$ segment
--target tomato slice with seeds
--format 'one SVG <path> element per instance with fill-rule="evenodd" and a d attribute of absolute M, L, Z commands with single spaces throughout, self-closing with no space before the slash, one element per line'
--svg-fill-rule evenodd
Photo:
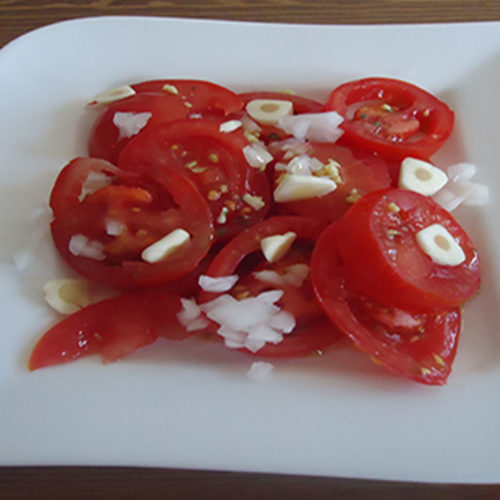
<path fill-rule="evenodd" d="M 280 203 L 281 208 L 288 212 L 303 216 L 314 217 L 329 222 L 341 219 L 354 202 L 367 193 L 391 186 L 391 180 L 386 162 L 379 158 L 358 151 L 354 154 L 347 148 L 327 143 L 304 143 L 308 157 L 320 160 L 324 167 L 313 175 L 333 179 L 337 184 L 337 189 L 323 196 L 288 202 Z M 277 170 L 275 163 L 275 188 L 287 171 Z M 283 155 L 275 157 L 278 163 L 288 164 L 291 160 L 283 158 Z"/>
<path fill-rule="evenodd" d="M 109 104 L 97 119 L 91 131 L 88 147 L 90 156 L 104 159 L 116 164 L 120 153 L 133 136 L 149 128 L 162 123 L 186 118 L 190 112 L 185 106 L 181 99 L 176 96 L 165 93 L 156 93 L 147 92 L 137 94 Z"/>
<path fill-rule="evenodd" d="M 207 204 L 191 181 L 176 171 L 165 169 L 158 171 L 150 170 L 147 176 L 122 171 L 101 160 L 79 159 L 67 165 L 61 173 L 52 191 L 50 203 L 55 215 L 51 228 L 55 246 L 67 264 L 86 278 L 120 288 L 133 288 L 159 285 L 181 277 L 195 269 L 210 248 L 213 236 L 212 218 Z M 176 229 L 184 229 L 191 236 L 188 242 L 166 258 L 152 263 L 144 261 L 141 256 L 143 249 Z M 85 174 L 90 172 L 99 173 L 110 177 L 109 183 L 88 194 L 81 201 L 77 194 L 84 184 Z M 93 254 L 83 253 L 72 246 L 75 237 L 82 241 L 84 246 L 90 245 L 94 250 Z"/>
<path fill-rule="evenodd" d="M 454 113 L 445 103 L 421 88 L 403 81 L 386 78 L 367 78 L 346 83 L 333 90 L 323 109 L 336 111 L 344 117 L 345 121 L 341 124 L 344 134 L 339 140 L 339 144 L 351 145 L 375 152 L 385 157 L 400 160 L 408 156 L 427 159 L 440 148 L 452 132 L 454 123 Z"/>
<path fill-rule="evenodd" d="M 396 307 L 416 311 L 434 311 L 445 310 L 463 303 L 477 291 L 481 278 L 478 252 L 470 238 L 464 230 L 449 213 L 431 199 L 414 192 L 401 189 L 388 189 L 367 194 L 350 209 L 337 227 L 339 251 L 346 266 L 346 271 L 351 286 L 363 294 L 376 300 L 389 307 Z M 416 240 L 417 232 L 434 224 L 439 224 L 444 227 L 461 247 L 466 259 L 460 264 L 455 266 L 438 264 L 422 251 Z"/>
<path fill-rule="evenodd" d="M 389 310 L 375 301 L 352 291 L 346 271 L 346 265 L 341 256 L 337 246 L 337 235 L 338 223 L 333 223 L 321 235 L 313 253 L 311 265 L 311 275 L 314 292 L 325 313 L 354 343 L 359 349 L 369 355 L 376 364 L 380 364 L 393 371 L 423 384 L 436 385 L 445 384 L 450 373 L 455 356 L 461 327 L 461 313 L 458 307 L 435 313 L 417 314 L 402 310 L 393 309 Z"/>
<path fill-rule="evenodd" d="M 34 370 L 75 360 L 90 355 L 99 354 L 105 363 L 113 362 L 162 337 L 172 340 L 182 340 L 191 335 L 177 322 L 176 313 L 182 309 L 179 297 L 159 289 L 151 289 L 105 300 L 87 307 L 65 318 L 48 330 L 39 340 L 33 350 L 29 362 L 29 370 Z"/>
<path fill-rule="evenodd" d="M 170 79 L 166 80 L 152 80 L 130 85 L 139 94 L 153 92 L 175 95 L 191 113 L 209 112 L 215 114 L 227 115 L 235 112 L 241 109 L 243 105 L 241 97 L 225 87 L 211 82 L 200 80 L 191 80 Z M 164 89 L 167 84 L 170 88 Z"/>
<path fill-rule="evenodd" d="M 273 271 L 283 278 L 291 270 L 291 266 L 303 264 L 308 266 L 312 247 L 324 227 L 324 223 L 315 219 L 293 216 L 272 217 L 249 228 L 231 240 L 215 257 L 207 272 L 208 276 L 217 277 L 238 274 L 240 279 L 230 292 L 238 299 L 256 296 L 262 292 L 275 289 L 284 291 L 282 298 L 277 302 L 278 306 L 294 315 L 296 322 L 296 327 L 291 333 L 284 335 L 284 339 L 276 345 L 267 344 L 254 354 L 244 348 L 244 352 L 263 357 L 294 357 L 305 356 L 324 349 L 341 337 L 338 330 L 330 324 L 316 304 L 308 275 L 300 285 L 265 282 L 256 278 L 254 273 L 265 270 Z M 289 253 L 271 265 L 261 258 L 260 242 L 265 237 L 285 233 L 291 231 L 297 233 L 297 239 Z M 202 303 L 215 299 L 219 294 L 208 292 L 202 292 L 198 301 Z"/>
<path fill-rule="evenodd" d="M 218 238 L 225 239 L 241 231 L 241 229 L 263 219 L 269 210 L 271 197 L 269 184 L 266 174 L 258 169 L 249 166 L 243 151 L 249 144 L 241 128 L 228 133 L 219 131 L 224 119 L 211 119 L 189 119 L 162 125 L 144 133 L 133 140 L 122 153 L 119 160 L 119 167 L 124 170 L 145 173 L 151 168 L 168 168 L 175 169 L 190 178 L 197 186 L 209 205 L 213 216 Z"/>

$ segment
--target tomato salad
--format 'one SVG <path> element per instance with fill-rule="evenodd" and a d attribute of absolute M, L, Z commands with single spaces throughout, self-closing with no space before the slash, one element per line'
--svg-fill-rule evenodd
<path fill-rule="evenodd" d="M 47 302 L 66 317 L 47 331 L 36 344 L 29 362 L 30 371 L 99 353 L 105 362 L 115 361 L 161 337 L 177 341 L 199 334 L 258 359 L 309 356 L 334 348 L 344 338 L 382 367 L 423 384 L 444 385 L 450 373 L 460 335 L 462 305 L 479 290 L 481 275 L 477 249 L 463 228 L 442 205 L 457 189 L 456 179 L 432 163 L 431 155 L 440 149 L 453 131 L 454 113 L 443 101 L 410 83 L 386 78 L 368 78 L 338 85 L 324 103 L 286 92 L 257 91 L 241 94 L 211 82 L 192 80 L 158 80 L 125 85 L 99 94 L 88 105 L 98 113 L 88 141 L 89 157 L 72 159 L 59 173 L 50 197 L 52 238 L 61 258 L 81 276 L 81 280 L 54 280 L 45 286 Z M 101 283 L 121 292 L 115 297 L 90 305 L 84 288 L 87 281 Z M 462 193 L 460 201 L 479 202 Z"/>

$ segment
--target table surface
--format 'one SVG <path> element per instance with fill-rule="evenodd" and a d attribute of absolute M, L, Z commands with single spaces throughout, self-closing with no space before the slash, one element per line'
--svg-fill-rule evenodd
<path fill-rule="evenodd" d="M 443 500 L 465 498 L 500 499 L 500 485 L 464 485 L 424 484 L 378 481 L 222 472 L 136 468 L 62 467 L 0 467 L 0 498 L 95 499 L 155 498 L 196 499 L 209 498 L 226 499 L 267 498 L 312 499 L 335 498 L 379 500 L 412 499 Z M 57 1 L 0 0 L 0 47 L 27 31 L 59 21 L 81 17 L 109 15 L 140 15 L 276 22 L 336 24 L 425 23 L 433 22 L 500 21 L 500 0 L 494 0 L 206 0 L 154 0 L 150 1 L 130 0 L 97 0 Z"/>

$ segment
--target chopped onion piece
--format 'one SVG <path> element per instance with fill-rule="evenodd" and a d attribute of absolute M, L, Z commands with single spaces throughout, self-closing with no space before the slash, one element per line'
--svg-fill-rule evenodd
<path fill-rule="evenodd" d="M 295 320 L 293 316 L 289 311 L 282 310 L 275 315 L 274 315 L 269 324 L 270 327 L 274 328 L 283 332 L 284 333 L 290 333 L 294 329 L 295 325 Z"/>
<path fill-rule="evenodd" d="M 88 195 L 93 193 L 104 187 L 110 185 L 112 181 L 111 177 L 101 172 L 90 172 L 82 186 L 80 194 L 78 198 L 80 202 Z"/>
<path fill-rule="evenodd" d="M 230 120 L 220 124 L 219 129 L 220 132 L 225 133 L 229 133 L 234 131 L 242 127 L 242 122 L 239 120 Z"/>
<path fill-rule="evenodd" d="M 330 112 L 310 113 L 288 116 L 286 116 L 280 119 L 277 126 L 281 128 L 287 133 L 292 135 L 298 139 L 319 142 L 335 142 L 341 136 L 343 132 L 339 127 L 344 118 L 335 111 Z"/>
<path fill-rule="evenodd" d="M 245 347 L 253 352 L 258 352 L 267 342 L 278 343 L 282 341 L 283 335 L 291 332 L 295 326 L 295 320 L 291 314 L 282 310 L 273 304 L 283 296 L 283 290 L 273 290 L 262 293 L 256 297 L 250 297 L 239 301 L 230 295 L 226 294 L 220 296 L 215 299 L 200 306 L 201 310 L 205 312 L 208 318 L 220 325 L 217 333 L 224 338 L 226 346 L 234 348 Z"/>
<path fill-rule="evenodd" d="M 105 259 L 106 257 L 103 251 L 103 244 L 100 242 L 95 240 L 91 240 L 82 234 L 77 234 L 72 236 L 69 242 L 69 250 L 72 254 L 76 256 L 80 256 L 100 261 Z"/>
<path fill-rule="evenodd" d="M 459 164 L 452 165 L 447 168 L 447 172 L 448 178 L 452 181 L 457 182 L 466 180 L 470 180 L 477 172 L 477 168 L 474 164 L 466 163 L 457 163 Z"/>
<path fill-rule="evenodd" d="M 259 382 L 265 380 L 269 376 L 272 371 L 274 367 L 272 363 L 261 361 L 256 361 L 258 362 L 253 362 L 250 368 L 247 373 L 248 378 L 254 381 Z"/>
<path fill-rule="evenodd" d="M 109 219 L 107 220 L 106 221 L 106 234 L 107 234 L 111 236 L 117 236 L 123 233 L 123 232 L 125 228 L 125 224 L 120 221 L 112 220 L 113 219 Z"/>
<path fill-rule="evenodd" d="M 302 286 L 303 283 L 309 274 L 309 266 L 306 264 L 296 264 L 288 267 L 283 275 L 281 275 L 275 271 L 269 270 L 257 271 L 252 274 L 257 280 L 279 286 L 285 286 L 290 285 L 298 287 Z"/>
<path fill-rule="evenodd" d="M 449 180 L 445 187 L 433 196 L 434 201 L 450 212 L 454 210 L 460 205 L 481 205 L 486 204 L 489 200 L 489 189 L 487 185 L 470 181 L 475 174 L 477 170 L 475 165 L 467 163 L 460 163 L 447 168 L 447 172 Z"/>
<path fill-rule="evenodd" d="M 213 277 L 205 275 L 200 275 L 198 282 L 199 285 L 203 290 L 211 292 L 224 292 L 230 290 L 240 278 L 236 275 L 216 277 Z"/>
<path fill-rule="evenodd" d="M 253 272 L 253 276 L 258 280 L 265 283 L 273 284 L 279 286 L 283 286 L 287 284 L 286 278 L 275 271 L 269 270 L 265 270 L 261 271 Z"/>
<path fill-rule="evenodd" d="M 192 299 L 181 298 L 182 309 L 176 315 L 177 319 L 181 325 L 185 327 L 188 332 L 202 329 L 206 327 L 211 323 L 205 318 L 201 309 L 196 303 L 196 301 Z"/>
<path fill-rule="evenodd" d="M 258 142 L 247 146 L 243 147 L 243 153 L 248 163 L 251 167 L 258 168 L 264 167 L 273 160 L 273 156 L 269 152 L 263 143 Z"/>
<path fill-rule="evenodd" d="M 113 123 L 119 130 L 119 139 L 124 138 L 129 138 L 139 133 L 147 124 L 153 113 L 147 112 L 136 113 L 132 112 L 116 112 L 113 117 Z"/>
<path fill-rule="evenodd" d="M 279 171 L 286 171 L 292 174 L 303 175 L 312 175 L 313 172 L 317 172 L 321 170 L 324 166 L 322 162 L 316 158 L 311 157 L 307 155 L 300 155 L 292 158 L 287 164 L 279 163 L 276 164 L 275 169 Z"/>
<path fill-rule="evenodd" d="M 244 131 L 253 134 L 262 130 L 260 126 L 246 114 L 245 114 L 240 118 Z"/>
<path fill-rule="evenodd" d="M 283 156 L 284 160 L 289 160 L 295 156 L 304 155 L 309 155 L 311 148 L 309 144 L 303 140 L 300 140 L 294 137 L 280 141 L 272 142 L 268 147 L 271 154 L 275 155 L 278 153 L 285 152 Z"/>

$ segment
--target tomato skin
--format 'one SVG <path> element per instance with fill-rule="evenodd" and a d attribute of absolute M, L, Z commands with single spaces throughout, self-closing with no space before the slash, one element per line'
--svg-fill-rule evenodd
<path fill-rule="evenodd" d="M 171 170 L 151 171 L 147 177 L 115 169 L 116 179 L 112 185 L 99 189 L 79 202 L 75 196 L 78 191 L 72 181 L 81 189 L 83 175 L 72 170 L 96 171 L 103 164 L 100 160 L 87 159 L 70 162 L 61 173 L 62 181 L 56 183 L 51 195 L 51 206 L 58 206 L 51 227 L 54 244 L 66 263 L 85 278 L 122 289 L 130 289 L 160 285 L 179 278 L 193 270 L 208 252 L 213 239 L 213 227 L 211 214 L 205 201 L 191 182 L 179 173 Z M 139 255 L 143 248 L 176 228 L 182 228 L 189 232 L 191 239 L 184 247 L 164 261 L 153 263 L 144 262 Z M 105 257 L 103 261 L 72 254 L 69 248 L 69 242 L 74 234 L 82 234 L 91 240 L 103 242 Z M 106 231 L 106 221 L 108 217 L 123 224 L 125 228 L 120 235 L 111 238 Z M 141 228 L 147 231 L 146 238 L 139 237 Z M 59 208 L 65 206 L 69 207 L 63 211 Z"/>
<path fill-rule="evenodd" d="M 338 223 L 333 223 L 322 233 L 313 252 L 311 267 L 311 275 L 314 293 L 327 316 L 353 341 L 357 348 L 369 355 L 376 364 L 380 364 L 417 382 L 430 385 L 444 385 L 449 375 L 456 353 L 461 326 L 461 313 L 458 307 L 443 311 L 416 316 L 416 326 L 401 330 L 380 322 L 370 309 L 376 307 L 383 311 L 388 310 L 361 295 L 351 289 L 345 266 L 337 247 L 337 235 Z"/>
<path fill-rule="evenodd" d="M 339 223 L 337 230 L 339 251 L 345 264 L 349 282 L 359 292 L 388 306 L 423 312 L 445 310 L 461 304 L 477 291 L 481 279 L 478 253 L 468 235 L 450 214 L 431 199 L 414 192 L 400 189 L 389 189 L 370 193 L 357 202 Z M 438 265 L 422 252 L 415 239 L 415 233 L 434 223 L 442 224 L 461 246 L 466 256 L 466 261 L 457 266 Z M 392 203 L 399 208 L 398 212 L 391 211 Z M 394 236 L 386 231 L 397 231 Z"/>
<path fill-rule="evenodd" d="M 241 97 L 225 87 L 208 81 L 196 80 L 169 79 L 167 80 L 154 80 L 133 84 L 130 86 L 139 94 L 146 92 L 156 92 L 169 95 L 163 88 L 166 84 L 174 86 L 179 93 L 174 95 L 179 99 L 190 113 L 197 113 L 207 111 L 216 114 L 227 115 L 238 111 L 242 108 L 243 104 Z M 185 101 L 189 104 L 184 105 Z"/>
<path fill-rule="evenodd" d="M 337 161 L 340 165 L 339 172 L 343 182 L 337 184 L 337 188 L 332 192 L 320 197 L 311 198 L 304 200 L 281 203 L 280 206 L 287 212 L 308 217 L 314 217 L 327 222 L 338 220 L 343 216 L 352 205 L 353 201 L 349 201 L 354 195 L 354 199 L 369 192 L 389 187 L 391 183 L 387 165 L 382 159 L 358 151 L 354 153 L 347 148 L 329 143 L 308 143 L 309 156 L 319 159 L 322 163 L 327 164 L 330 160 Z M 283 172 L 277 170 L 275 174 L 276 181 Z"/>
<path fill-rule="evenodd" d="M 340 127 L 345 131 L 338 144 L 352 145 L 371 151 L 378 152 L 381 156 L 392 159 L 401 160 L 405 157 L 410 156 L 424 159 L 428 158 L 442 146 L 453 130 L 454 120 L 454 113 L 446 104 L 421 88 L 403 81 L 386 78 L 367 78 L 343 84 L 333 90 L 327 100 L 324 109 L 336 111 L 346 119 Z M 381 126 L 376 120 L 373 125 L 369 119 L 361 119 L 360 116 L 348 117 L 348 109 L 350 105 L 374 100 L 395 109 L 388 118 L 389 122 L 385 129 L 383 122 L 384 118 L 380 119 Z"/>
<path fill-rule="evenodd" d="M 191 335 L 178 322 L 175 315 L 182 309 L 179 297 L 159 289 L 151 289 L 146 291 L 115 297 L 89 306 L 63 319 L 51 328 L 40 338 L 32 352 L 29 362 L 30 371 L 75 360 L 89 355 L 100 354 L 104 363 L 113 362 L 133 352 L 139 348 L 152 343 L 160 336 L 172 340 L 181 340 Z"/>
<path fill-rule="evenodd" d="M 151 168 L 168 168 L 177 170 L 188 177 L 198 188 L 210 207 L 219 239 L 226 239 L 240 232 L 242 228 L 262 220 L 269 210 L 271 202 L 270 186 L 266 174 L 255 168 L 250 167 L 242 151 L 249 144 L 242 130 L 236 130 L 230 133 L 221 132 L 219 128 L 224 119 L 208 118 L 206 119 L 189 119 L 166 124 L 153 128 L 134 139 L 123 151 L 119 160 L 119 167 L 124 170 L 145 173 Z M 264 205 L 257 210 L 246 204 L 242 198 L 246 194 L 260 197 Z M 227 211 L 225 218 L 219 222 L 219 216 L 223 210 Z M 217 159 L 214 163 L 211 158 L 214 154 Z"/>
<path fill-rule="evenodd" d="M 320 310 L 314 302 L 314 298 L 308 280 L 299 288 L 291 286 L 278 286 L 266 285 L 252 277 L 248 276 L 249 280 L 242 277 L 234 288 L 243 285 L 246 292 L 253 296 L 272 288 L 284 290 L 284 294 L 278 303 L 282 308 L 294 314 L 297 324 L 293 332 L 286 334 L 281 342 L 275 345 L 267 344 L 254 354 L 245 348 L 242 351 L 253 356 L 278 358 L 301 357 L 323 350 L 341 337 L 340 332 L 326 320 Z M 255 252 L 260 251 L 260 242 L 263 237 L 294 231 L 297 235 L 297 241 L 310 242 L 316 240 L 325 226 L 323 222 L 310 218 L 294 216 L 278 216 L 269 218 L 247 229 L 234 238 L 218 253 L 207 271 L 207 275 L 215 277 L 231 275 L 236 273 L 238 267 L 246 257 Z M 214 299 L 220 294 L 202 291 L 199 297 L 199 302 L 203 303 Z M 279 267 L 286 266 L 279 261 L 275 264 Z M 286 255 L 281 259 L 287 259 Z"/>
<path fill-rule="evenodd" d="M 116 113 L 151 113 L 151 116 L 139 134 L 148 129 L 162 123 L 186 118 L 190 111 L 186 108 L 181 100 L 176 96 L 164 93 L 153 93 L 149 92 L 134 95 L 129 97 L 109 104 L 95 122 L 90 135 L 88 147 L 90 157 L 106 159 L 116 165 L 120 153 L 133 137 L 121 137 L 119 128 L 114 124 L 113 120 Z"/>

